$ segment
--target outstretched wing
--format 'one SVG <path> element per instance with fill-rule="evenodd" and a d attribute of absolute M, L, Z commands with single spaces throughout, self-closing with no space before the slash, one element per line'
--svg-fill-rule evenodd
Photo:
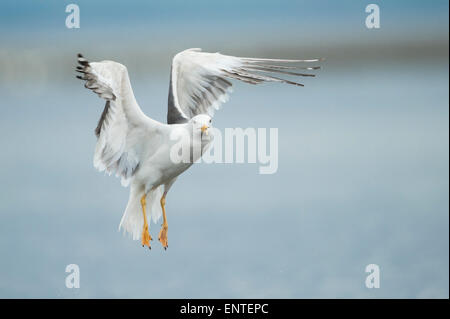
<path fill-rule="evenodd" d="M 215 110 L 218 110 L 221 105 L 227 101 L 232 84 L 228 79 L 236 79 L 251 84 L 259 84 L 265 82 L 277 82 L 303 86 L 303 84 L 288 80 L 275 75 L 311 77 L 315 74 L 293 72 L 297 69 L 315 70 L 320 67 L 304 67 L 293 64 L 300 62 L 318 62 L 322 59 L 300 60 L 266 59 L 248 58 L 229 56 L 218 53 L 211 53 L 203 52 L 199 49 L 189 49 L 179 53 L 173 58 L 170 81 L 167 122 L 170 124 L 186 122 L 195 115 L 206 113 L 212 116 Z"/>
<path fill-rule="evenodd" d="M 98 123 L 95 133 L 98 138 L 94 158 L 94 167 L 101 171 L 105 171 L 122 177 L 122 185 L 126 186 L 138 168 L 140 160 L 140 146 L 144 141 L 145 136 L 158 129 L 158 125 L 162 124 L 146 116 L 136 102 L 129 79 L 126 67 L 119 63 L 111 61 L 89 62 L 79 53 L 78 58 L 79 66 L 75 69 L 82 74 L 76 78 L 86 81 L 85 87 L 93 91 L 106 101 L 105 107 Z"/>

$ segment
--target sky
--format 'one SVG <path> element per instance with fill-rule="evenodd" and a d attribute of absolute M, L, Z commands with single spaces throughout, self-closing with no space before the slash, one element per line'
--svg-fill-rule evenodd
<path fill-rule="evenodd" d="M 380 1 L 381 29 L 366 29 L 366 1 L 187 1 L 5 1 L 0 3 L 0 144 L 3 155 L 0 160 L 0 298 L 449 298 L 449 190 L 448 1 Z M 155 240 L 151 252 L 117 231 L 129 195 L 116 178 L 95 171 L 92 164 L 95 139 L 93 131 L 104 104 L 74 78 L 75 55 L 80 51 L 92 60 L 112 59 L 127 65 L 136 98 L 145 113 L 156 120 L 165 121 L 170 64 L 174 54 L 191 46 L 233 55 L 282 58 L 326 57 L 315 79 L 306 79 L 304 89 L 280 85 L 248 86 L 237 82 L 230 100 L 214 118 L 214 126 L 223 131 L 227 128 L 279 128 L 279 166 L 275 175 L 259 175 L 257 164 L 197 164 L 183 174 L 172 187 L 167 200 L 170 248 L 165 252 Z M 81 29 L 66 29 L 65 5 L 78 3 L 81 14 Z M 68 289 L 65 284 L 67 264 L 80 266 L 80 289 Z M 376 263 L 380 268 L 380 288 L 367 289 L 365 266 Z M 155 238 L 161 224 L 150 224 L 150 232 Z"/>

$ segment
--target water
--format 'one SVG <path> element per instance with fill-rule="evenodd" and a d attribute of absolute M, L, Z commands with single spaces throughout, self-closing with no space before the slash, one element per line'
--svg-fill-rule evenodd
<path fill-rule="evenodd" d="M 105 1 L 77 1 L 81 10 L 81 29 L 65 29 L 65 3 L 22 0 L 0 3 L 0 148 L 0 298 L 79 298 L 83 297 L 190 298 L 449 298 L 449 216 L 448 1 L 380 1 L 381 29 L 368 31 L 365 26 L 365 1 L 323 2 L 303 1 L 224 3 L 167 1 L 146 3 L 128 1 L 126 5 L 105 6 Z M 170 61 L 174 53 L 190 47 L 244 56 L 299 58 L 327 57 L 317 79 L 306 79 L 304 88 L 279 85 L 249 86 L 237 83 L 231 99 L 215 117 L 213 125 L 222 130 L 228 127 L 279 128 L 279 165 L 276 175 L 258 175 L 258 164 L 196 164 L 179 178 L 168 195 L 169 248 L 166 252 L 156 240 L 150 252 L 116 230 L 128 199 L 128 190 L 120 186 L 119 180 L 96 172 L 91 163 L 95 144 L 94 129 L 104 103 L 74 78 L 75 53 L 82 52 L 89 58 L 118 60 L 128 67 L 135 94 L 145 114 L 164 122 L 166 113 Z M 365 288 L 365 266 L 374 263 L 381 267 L 380 289 Z M 80 289 L 66 289 L 66 265 L 79 264 L 81 274 Z M 150 231 L 155 239 L 161 225 L 150 224 Z"/>
<path fill-rule="evenodd" d="M 128 197 L 128 190 L 121 187 L 118 179 L 97 173 L 91 165 L 95 140 L 93 130 L 103 102 L 76 82 L 47 84 L 38 92 L 23 94 L 23 89 L 3 91 L 0 143 L 2 147 L 0 199 L 1 222 L 0 227 L 0 297 L 59 297 L 242 298 L 258 297 L 279 298 L 397 298 L 448 297 L 448 160 L 448 71 L 442 71 L 443 63 L 424 63 L 420 65 L 376 66 L 356 67 L 343 71 L 330 65 L 304 88 L 275 85 L 260 87 L 237 85 L 231 100 L 215 118 L 215 127 L 279 127 L 279 169 L 275 175 L 259 175 L 257 164 L 234 164 L 196 165 L 180 177 L 168 195 L 169 249 L 165 252 L 155 240 L 151 252 L 116 231 Z M 144 111 L 158 120 L 164 120 L 168 80 L 164 75 L 134 81 L 135 93 Z M 65 266 L 72 263 L 79 264 L 81 273 L 81 289 L 65 289 Z M 381 289 L 365 288 L 365 265 L 376 263 L 381 267 Z M 160 225 L 150 224 L 151 234 L 156 239 Z"/>

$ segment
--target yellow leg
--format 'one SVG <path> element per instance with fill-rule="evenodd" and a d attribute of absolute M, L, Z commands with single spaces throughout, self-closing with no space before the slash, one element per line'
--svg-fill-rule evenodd
<path fill-rule="evenodd" d="M 163 215 L 163 224 L 161 229 L 159 233 L 159 240 L 165 249 L 167 249 L 168 245 L 168 241 L 167 237 L 168 227 L 165 209 L 165 195 L 163 195 L 160 201 L 162 209 Z"/>
<path fill-rule="evenodd" d="M 141 199 L 141 203 L 144 220 L 144 223 L 142 235 L 142 246 L 148 246 L 151 250 L 150 241 L 152 239 L 149 233 L 149 227 L 147 222 L 146 211 L 146 194 L 144 194 Z"/>

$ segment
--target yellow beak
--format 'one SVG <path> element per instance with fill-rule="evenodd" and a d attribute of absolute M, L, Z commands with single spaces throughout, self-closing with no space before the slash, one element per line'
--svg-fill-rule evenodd
<path fill-rule="evenodd" d="M 205 125 L 204 124 L 201 128 L 201 132 L 206 134 L 207 135 L 208 135 L 208 131 L 206 130 L 209 128 Z"/>

